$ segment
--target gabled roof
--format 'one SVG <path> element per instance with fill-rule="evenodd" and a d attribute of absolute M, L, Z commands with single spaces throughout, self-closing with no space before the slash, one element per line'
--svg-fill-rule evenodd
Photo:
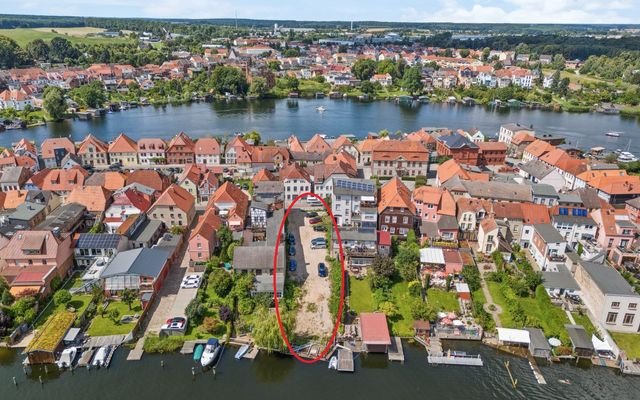
<path fill-rule="evenodd" d="M 132 172 L 128 175 L 126 180 L 126 184 L 129 185 L 133 183 L 138 183 L 160 192 L 165 190 L 169 184 L 169 180 L 166 176 L 159 172 L 154 170 L 149 170 L 139 169 Z"/>
<path fill-rule="evenodd" d="M 278 179 L 271 172 L 265 168 L 262 168 L 253 176 L 252 181 L 254 184 L 258 182 L 265 181 L 274 181 Z"/>
<path fill-rule="evenodd" d="M 195 145 L 192 139 L 188 136 L 182 131 L 172 138 L 167 147 L 167 152 L 178 151 L 174 148 L 177 146 L 181 146 L 185 148 L 179 151 L 181 152 L 193 152 Z"/>
<path fill-rule="evenodd" d="M 214 207 L 216 203 L 235 203 L 237 207 L 239 205 L 244 205 L 245 209 L 248 204 L 249 200 L 248 196 L 239 188 L 231 182 L 226 182 L 218 188 L 210 199 L 208 203 L 207 208 Z"/>
<path fill-rule="evenodd" d="M 467 180 L 471 179 L 467 171 L 462 168 L 454 159 L 450 159 L 438 166 L 437 172 L 439 183 L 442 185 L 454 176 L 458 176 L 460 179 Z"/>
<path fill-rule="evenodd" d="M 612 176 L 610 177 L 600 177 L 590 181 L 589 185 L 601 191 L 610 195 L 640 195 L 640 176 Z"/>
<path fill-rule="evenodd" d="M 126 179 L 126 175 L 120 172 L 114 171 L 100 171 L 94 173 L 85 180 L 85 186 L 102 186 L 106 189 L 113 191 L 117 190 L 125 186 Z"/>
<path fill-rule="evenodd" d="M 286 166 L 280 170 L 279 174 L 280 180 L 285 181 L 283 180 L 290 179 L 303 179 L 311 183 L 311 180 L 309 174 L 304 168 L 296 164 L 291 164 Z"/>
<path fill-rule="evenodd" d="M 304 146 L 303 145 L 300 141 L 295 135 L 291 135 L 287 140 L 289 148 L 290 151 L 295 152 L 305 152 Z"/>
<path fill-rule="evenodd" d="M 73 142 L 68 138 L 65 137 L 61 138 L 48 138 L 43 141 L 41 145 L 41 151 L 42 157 L 46 159 L 54 157 L 54 150 L 58 148 L 63 148 L 69 153 L 75 154 L 75 146 Z"/>
<path fill-rule="evenodd" d="M 109 153 L 137 153 L 138 147 L 137 143 L 132 139 L 127 136 L 122 132 L 109 146 Z"/>
<path fill-rule="evenodd" d="M 340 135 L 336 140 L 331 143 L 331 145 L 332 149 L 337 150 L 344 146 L 353 146 L 355 147 L 349 138 L 348 138 L 344 135 Z"/>
<path fill-rule="evenodd" d="M 527 146 L 524 151 L 530 154 L 535 157 L 539 158 L 556 148 L 547 142 L 537 139 Z"/>
<path fill-rule="evenodd" d="M 304 144 L 305 150 L 306 152 L 323 153 L 332 149 L 331 147 L 324 139 L 320 134 L 315 134 L 309 141 Z"/>
<path fill-rule="evenodd" d="M 384 313 L 360 313 L 360 323 L 362 339 L 363 343 L 370 345 L 391 345 L 391 340 L 386 317 Z"/>
<path fill-rule="evenodd" d="M 195 155 L 219 155 L 221 150 L 219 142 L 214 138 L 201 138 L 196 141 L 195 146 Z"/>
<path fill-rule="evenodd" d="M 288 149 L 283 147 L 275 146 L 254 146 L 251 153 L 251 161 L 254 163 L 272 163 L 277 154 L 282 157 L 284 163 L 288 163 L 290 155 Z"/>
<path fill-rule="evenodd" d="M 382 161 L 395 160 L 399 158 L 409 161 L 428 161 L 429 157 L 429 151 L 419 142 L 414 142 L 406 140 L 383 140 L 378 142 L 373 149 L 372 160 L 377 161 Z"/>
<path fill-rule="evenodd" d="M 176 184 L 172 184 L 164 191 L 153 205 L 153 207 L 160 206 L 174 206 L 187 213 L 195 207 L 195 198 L 186 190 Z"/>
<path fill-rule="evenodd" d="M 130 205 L 138 209 L 142 212 L 146 212 L 150 207 L 152 203 L 151 198 L 143 193 L 133 188 L 128 188 L 124 190 L 113 195 L 113 200 L 112 205 L 117 206 Z"/>
<path fill-rule="evenodd" d="M 200 168 L 194 164 L 186 164 L 183 171 L 179 177 L 177 181 L 181 184 L 186 180 L 192 181 L 197 186 L 201 181 L 203 176 Z"/>
<path fill-rule="evenodd" d="M 224 221 L 216 214 L 216 208 L 209 208 L 200 218 L 197 225 L 192 231 L 190 236 L 190 240 L 199 235 L 209 240 L 214 237 L 215 232 L 219 229 L 224 225 Z"/>
<path fill-rule="evenodd" d="M 88 152 L 89 147 L 92 146 L 94 147 L 97 153 L 105 153 L 109 151 L 109 146 L 103 141 L 91 134 L 88 134 L 85 138 L 80 144 L 77 153 L 78 155 L 82 155 Z"/>
<path fill-rule="evenodd" d="M 106 210 L 111 197 L 111 192 L 103 187 L 101 186 L 82 186 L 80 187 L 76 187 L 72 190 L 67 199 L 67 203 L 76 203 L 85 206 L 89 212 L 102 212 Z"/>
<path fill-rule="evenodd" d="M 448 148 L 453 149 L 458 149 L 466 147 L 472 149 L 477 149 L 478 145 L 473 142 L 465 136 L 461 135 L 457 133 L 455 133 L 448 135 L 443 135 L 439 136 L 437 140 L 444 143 Z"/>
<path fill-rule="evenodd" d="M 423 144 L 424 145 L 436 143 L 436 139 L 423 128 L 419 130 L 411 133 L 409 133 L 406 137 L 406 139 L 410 141 L 419 142 Z"/>
<path fill-rule="evenodd" d="M 403 208 L 408 209 L 411 213 L 415 214 L 416 211 L 415 206 L 411 200 L 411 193 L 407 187 L 402 182 L 399 178 L 395 177 L 383 185 L 380 191 L 380 200 L 378 206 L 378 212 L 381 213 L 390 207 L 397 208 Z"/>
<path fill-rule="evenodd" d="M 58 169 L 49 170 L 42 181 L 42 187 L 39 188 L 43 190 L 60 191 L 70 191 L 79 186 L 83 185 L 85 180 L 89 175 L 89 173 L 81 167 L 75 166 L 66 170 Z"/>

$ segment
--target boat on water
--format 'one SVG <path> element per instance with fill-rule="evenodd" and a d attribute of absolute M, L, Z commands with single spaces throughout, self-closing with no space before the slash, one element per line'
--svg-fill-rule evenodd
<path fill-rule="evenodd" d="M 208 341 L 205 347 L 200 360 L 202 367 L 206 367 L 213 363 L 220 351 L 220 345 L 218 339 L 212 338 L 208 340 Z"/>
<path fill-rule="evenodd" d="M 619 132 L 612 131 L 605 133 L 605 136 L 612 137 L 620 137 L 622 133 L 623 132 Z"/>
<path fill-rule="evenodd" d="M 201 358 L 205 347 L 203 344 L 197 344 L 194 350 L 193 357 L 194 362 L 195 361 L 200 361 Z"/>
<path fill-rule="evenodd" d="M 91 364 L 93 367 L 97 367 L 99 368 L 105 365 L 106 360 L 109 352 L 109 346 L 104 346 L 99 348 L 94 357 Z"/>
<path fill-rule="evenodd" d="M 332 356 L 329 361 L 328 369 L 332 369 L 337 370 L 338 361 L 336 356 Z"/>
<path fill-rule="evenodd" d="M 319 112 L 323 112 L 326 111 L 326 108 L 322 106 L 320 106 L 315 109 Z"/>
<path fill-rule="evenodd" d="M 60 357 L 56 362 L 57 365 L 60 369 L 73 367 L 72 366 L 78 353 L 77 347 L 69 347 L 71 348 L 64 349 Z"/>
<path fill-rule="evenodd" d="M 236 360 L 242 359 L 242 358 L 249 350 L 251 345 L 245 344 L 241 346 L 234 356 Z"/>
<path fill-rule="evenodd" d="M 627 163 L 634 162 L 638 161 L 638 158 L 633 154 L 627 151 L 621 151 L 617 159 L 618 164 L 619 163 Z"/>

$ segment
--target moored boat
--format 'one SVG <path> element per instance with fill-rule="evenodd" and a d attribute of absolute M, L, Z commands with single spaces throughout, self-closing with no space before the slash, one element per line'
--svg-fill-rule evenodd
<path fill-rule="evenodd" d="M 200 360 L 202 367 L 206 367 L 213 363 L 220 351 L 220 345 L 218 339 L 212 338 L 208 340 L 208 341 L 205 347 Z"/>
<path fill-rule="evenodd" d="M 605 133 L 605 136 L 612 137 L 620 137 L 622 133 L 623 132 L 619 132 L 611 131 Z"/>
<path fill-rule="evenodd" d="M 238 360 L 242 358 L 248 351 L 250 347 L 251 346 L 247 344 L 243 344 L 236 353 L 234 357 Z"/>
<path fill-rule="evenodd" d="M 329 361 L 329 363 L 328 368 L 331 369 L 337 370 L 337 365 L 338 363 L 337 358 L 336 356 L 332 356 Z"/>
<path fill-rule="evenodd" d="M 94 357 L 91 364 L 94 367 L 102 367 L 104 364 L 108 354 L 108 346 L 104 346 L 100 348 L 99 348 Z"/>
<path fill-rule="evenodd" d="M 205 347 L 203 344 L 197 344 L 194 350 L 193 357 L 194 362 L 195 361 L 200 361 L 201 358 Z"/>
<path fill-rule="evenodd" d="M 71 348 L 64 349 L 56 363 L 59 368 L 70 368 L 75 360 L 77 353 L 77 347 L 69 347 Z"/>

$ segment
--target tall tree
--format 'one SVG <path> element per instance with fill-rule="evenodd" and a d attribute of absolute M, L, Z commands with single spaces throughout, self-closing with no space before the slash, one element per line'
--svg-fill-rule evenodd
<path fill-rule="evenodd" d="M 127 305 L 129 310 L 133 309 L 132 308 L 133 303 L 135 302 L 137 298 L 137 294 L 136 293 L 133 289 L 125 288 L 122 292 L 120 297 L 122 302 Z"/>
<path fill-rule="evenodd" d="M 403 86 L 411 95 L 419 93 L 423 90 L 423 86 L 420 66 L 415 66 L 406 70 L 405 70 L 403 78 Z"/>
<path fill-rule="evenodd" d="M 4 36 L 0 36 L 0 68 L 12 68 L 18 66 L 22 63 L 23 59 L 23 53 L 21 49 L 16 42 L 12 39 L 8 37 Z"/>
<path fill-rule="evenodd" d="M 48 59 L 50 49 L 48 44 L 41 39 L 36 39 L 26 44 L 26 50 L 27 54 L 31 59 L 39 61 L 43 61 Z"/>
<path fill-rule="evenodd" d="M 72 44 L 68 39 L 61 37 L 56 37 L 51 40 L 50 45 L 50 56 L 52 61 L 61 62 L 65 61 L 65 59 L 75 59 L 81 54 Z"/>
<path fill-rule="evenodd" d="M 50 86 L 45 89 L 43 96 L 43 107 L 45 112 L 49 119 L 57 121 L 62 119 L 67 108 L 66 102 L 64 98 L 64 94 L 61 88 L 55 87 Z"/>
<path fill-rule="evenodd" d="M 106 94 L 103 86 L 101 82 L 96 80 L 86 85 L 83 85 L 76 89 L 72 90 L 72 96 L 75 101 L 86 107 L 94 108 L 98 108 L 103 106 L 106 100 Z"/>
<path fill-rule="evenodd" d="M 368 81 L 374 74 L 376 70 L 376 66 L 377 66 L 375 61 L 370 59 L 363 59 L 355 62 L 352 67 L 352 71 L 355 76 L 362 81 Z"/>

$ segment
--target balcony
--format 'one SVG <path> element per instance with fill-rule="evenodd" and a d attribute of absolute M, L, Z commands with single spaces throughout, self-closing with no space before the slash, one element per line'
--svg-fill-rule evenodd
<path fill-rule="evenodd" d="M 350 257 L 375 257 L 378 253 L 376 248 L 360 247 L 352 247 L 354 248 L 345 247 L 344 250 L 345 254 Z"/>

